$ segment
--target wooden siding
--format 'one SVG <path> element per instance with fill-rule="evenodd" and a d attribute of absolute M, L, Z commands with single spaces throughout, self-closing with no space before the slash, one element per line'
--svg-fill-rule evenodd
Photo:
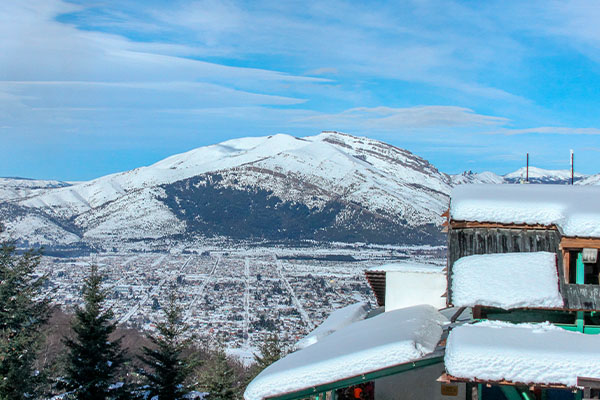
<path fill-rule="evenodd" d="M 386 275 L 386 271 L 378 271 L 366 270 L 365 273 L 368 282 L 372 289 L 379 307 L 385 306 Z"/>
<path fill-rule="evenodd" d="M 562 284 L 561 292 L 565 301 L 565 306 L 571 310 L 578 310 L 582 311 L 589 310 L 600 310 L 600 286 L 588 284 L 581 285 L 573 284 Z"/>

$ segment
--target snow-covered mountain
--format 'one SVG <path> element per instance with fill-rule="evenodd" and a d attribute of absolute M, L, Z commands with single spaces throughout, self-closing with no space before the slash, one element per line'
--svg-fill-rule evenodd
<path fill-rule="evenodd" d="M 40 192 L 44 189 L 55 188 L 70 186 L 70 183 L 52 180 L 38 180 L 22 178 L 0 178 L 0 201 L 6 200 L 17 199 L 27 197 Z"/>
<path fill-rule="evenodd" d="M 463 184 L 499 184 L 506 183 L 504 177 L 496 174 L 492 172 L 475 173 L 471 171 L 466 171 L 461 174 L 450 175 L 452 186 Z"/>
<path fill-rule="evenodd" d="M 174 241 L 193 242 L 202 238 L 221 237 L 237 239 L 351 241 L 390 243 L 441 243 L 443 238 L 439 231 L 440 215 L 446 207 L 452 178 L 440 172 L 427 161 L 407 151 L 372 139 L 355 137 L 337 132 L 324 132 L 317 136 L 298 138 L 286 135 L 237 139 L 175 155 L 152 165 L 68 186 L 41 189 L 18 196 L 5 196 L 0 204 L 0 217 L 8 234 L 29 244 L 110 248 L 132 242 L 157 243 L 167 246 Z"/>
<path fill-rule="evenodd" d="M 583 185 L 600 185 L 600 173 L 598 174 L 590 175 L 576 182 L 576 184 Z"/>
<path fill-rule="evenodd" d="M 571 180 L 571 170 L 548 170 L 530 166 L 529 169 L 528 179 L 530 183 L 568 184 Z M 513 172 L 503 176 L 507 183 L 519 183 L 526 180 L 527 174 L 526 167 L 523 167 Z M 585 178 L 586 175 L 575 172 L 574 175 L 574 181 L 576 182 Z"/>
<path fill-rule="evenodd" d="M 427 161 L 406 150 L 376 140 L 334 132 L 324 132 L 315 136 L 298 138 L 282 134 L 264 137 L 241 138 L 203 147 L 169 157 L 152 165 L 79 183 L 27 180 L 6 178 L 0 179 L 0 221 L 7 230 L 2 234 L 16 239 L 27 245 L 43 245 L 51 249 L 107 249 L 127 247 L 165 250 L 175 245 L 184 246 L 215 238 L 241 240 L 291 241 L 304 240 L 406 244 L 441 244 L 445 240 L 440 231 L 441 213 L 447 208 L 451 187 L 460 184 L 489 183 L 515 183 L 524 175 L 524 168 L 503 176 L 489 172 L 448 175 L 440 172 Z M 529 174 L 531 183 L 567 183 L 570 178 L 570 171 L 553 171 L 530 167 Z M 577 174 L 578 183 L 600 184 L 598 175 L 587 177 Z"/>

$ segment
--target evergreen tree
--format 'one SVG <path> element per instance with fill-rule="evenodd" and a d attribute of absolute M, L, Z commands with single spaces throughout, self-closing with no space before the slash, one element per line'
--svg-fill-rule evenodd
<path fill-rule="evenodd" d="M 16 254 L 14 244 L 0 244 L 0 399 L 6 400 L 29 398 L 35 398 L 43 380 L 42 375 L 34 370 L 34 365 L 39 347 L 42 341 L 41 327 L 47 320 L 50 314 L 48 300 L 42 291 L 46 277 L 35 276 L 35 269 L 39 264 L 41 256 L 39 252 L 29 251 L 20 256 Z"/>
<path fill-rule="evenodd" d="M 236 396 L 235 383 L 236 379 L 234 370 L 229 364 L 225 352 L 221 346 L 214 351 L 211 361 L 210 369 L 204 378 L 203 388 L 208 392 L 207 400 L 233 400 Z"/>
<path fill-rule="evenodd" d="M 257 375 L 263 370 L 270 365 L 284 356 L 284 351 L 278 336 L 277 334 L 272 334 L 260 345 L 259 349 L 259 353 L 254 353 L 255 365 L 253 366 L 254 372 L 253 376 Z"/>
<path fill-rule="evenodd" d="M 177 306 L 174 291 L 169 295 L 169 303 L 163 310 L 165 321 L 157 324 L 158 333 L 148 337 L 153 344 L 153 348 L 143 347 L 143 356 L 138 357 L 149 368 L 139 371 L 146 379 L 146 388 L 149 392 L 149 399 L 157 396 L 157 400 L 176 400 L 183 399 L 188 390 L 184 385 L 197 363 L 192 357 L 184 357 L 183 352 L 190 347 L 192 337 L 184 338 L 184 334 L 189 330 L 188 326 L 182 322 L 182 313 L 181 308 Z"/>
<path fill-rule="evenodd" d="M 83 291 L 84 308 L 76 308 L 75 317 L 72 327 L 74 338 L 65 338 L 64 342 L 68 349 L 68 353 L 66 359 L 65 386 L 72 398 L 83 400 L 100 400 L 120 398 L 123 394 L 123 386 L 115 385 L 116 375 L 124 361 L 124 353 L 121 348 L 120 339 L 111 341 L 109 337 L 116 330 L 116 322 L 112 322 L 113 316 L 112 311 L 103 309 L 107 292 L 101 288 L 102 276 L 98 273 L 97 266 L 91 266 L 90 273 L 84 282 Z"/>

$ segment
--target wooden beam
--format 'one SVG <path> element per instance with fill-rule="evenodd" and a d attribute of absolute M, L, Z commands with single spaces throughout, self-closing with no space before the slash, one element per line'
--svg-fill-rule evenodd
<path fill-rule="evenodd" d="M 483 228 L 490 229 L 495 228 L 514 229 L 537 230 L 559 230 L 555 225 L 527 224 L 509 224 L 490 222 L 462 221 L 450 221 L 450 226 L 452 229 L 475 228 Z"/>
<path fill-rule="evenodd" d="M 560 249 L 574 249 L 591 248 L 595 248 L 600 249 L 600 238 L 589 238 L 567 237 L 562 237 L 560 244 Z"/>
<path fill-rule="evenodd" d="M 445 217 L 448 218 L 450 214 L 449 215 L 450 209 L 448 209 L 443 213 L 442 212 L 441 217 Z"/>
<path fill-rule="evenodd" d="M 471 379 L 467 378 L 459 378 L 445 373 L 436 380 L 439 382 L 445 383 L 460 382 L 466 382 L 495 385 L 518 386 L 523 386 L 539 388 L 566 389 L 578 389 L 575 387 L 569 387 L 565 385 L 561 384 L 553 384 L 531 383 L 515 382 L 503 380 L 498 381 L 486 380 L 479 379 L 475 378 Z"/>
<path fill-rule="evenodd" d="M 580 387 L 585 387 L 595 389 L 600 389 L 600 379 L 595 378 L 583 377 L 577 377 L 577 386 Z"/>
<path fill-rule="evenodd" d="M 566 284 L 571 283 L 569 282 L 570 270 L 570 252 L 568 251 L 564 251 L 563 249 L 563 264 L 564 280 Z"/>

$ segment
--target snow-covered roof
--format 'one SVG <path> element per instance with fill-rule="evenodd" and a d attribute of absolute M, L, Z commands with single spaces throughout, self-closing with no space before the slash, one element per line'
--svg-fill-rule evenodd
<path fill-rule="evenodd" d="M 380 266 L 369 267 L 368 271 L 395 272 L 401 272 L 424 273 L 442 273 L 444 267 L 433 264 L 422 263 L 416 262 L 405 262 L 401 262 L 385 264 Z"/>
<path fill-rule="evenodd" d="M 534 252 L 530 253 L 515 253 L 474 255 L 461 258 L 452 265 L 451 302 L 455 307 L 480 305 L 496 307 L 507 309 L 529 307 L 554 308 L 563 307 L 564 303 L 560 293 L 556 263 L 556 254 L 547 252 Z"/>
<path fill-rule="evenodd" d="M 548 185 L 462 185 L 456 187 L 452 190 L 450 212 L 451 219 L 457 221 L 473 221 L 480 222 L 555 225 L 567 236 L 590 237 L 600 237 L 600 187 L 594 186 Z"/>
<path fill-rule="evenodd" d="M 296 343 L 295 348 L 302 349 L 307 347 L 316 343 L 325 337 L 357 321 L 365 319 L 369 310 L 369 305 L 364 302 L 359 302 L 333 311 L 324 322 L 302 339 Z"/>
<path fill-rule="evenodd" d="M 245 400 L 258 400 L 295 392 L 316 386 L 341 380 L 419 359 L 429 353 L 433 352 L 442 334 L 442 326 L 449 321 L 432 306 L 421 305 L 408 308 L 396 310 L 354 323 L 325 337 L 313 345 L 288 355 L 265 369 L 249 384 L 244 394 Z"/>
<path fill-rule="evenodd" d="M 574 388 L 578 377 L 600 378 L 600 335 L 593 335 L 571 332 L 547 323 L 539 324 L 514 324 L 496 321 L 486 321 L 472 325 L 465 325 L 454 328 L 450 333 L 446 346 L 445 361 L 446 371 L 454 377 L 473 380 L 496 381 L 507 381 L 529 384 L 561 384 Z"/>

